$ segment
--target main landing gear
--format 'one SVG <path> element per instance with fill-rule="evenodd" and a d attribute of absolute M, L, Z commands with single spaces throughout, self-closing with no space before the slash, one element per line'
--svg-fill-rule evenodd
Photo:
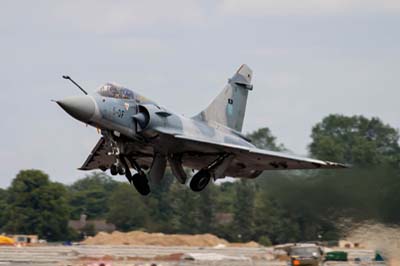
<path fill-rule="evenodd" d="M 202 169 L 195 174 L 192 178 L 189 185 L 192 190 L 196 192 L 202 191 L 206 187 L 210 181 L 211 177 L 215 180 L 219 178 L 223 178 L 227 169 L 235 156 L 231 154 L 226 153 L 221 155 L 208 165 L 208 167 Z"/>
<path fill-rule="evenodd" d="M 130 161 L 137 171 L 137 173 L 132 176 L 131 172 L 128 165 L 126 157 L 120 156 L 120 160 L 123 166 L 123 168 L 125 175 L 128 180 L 136 189 L 141 195 L 148 195 L 150 192 L 150 188 L 148 182 L 148 180 L 146 175 L 140 167 L 135 161 Z"/>
<path fill-rule="evenodd" d="M 198 192 L 202 191 L 208 184 L 210 182 L 211 176 L 210 172 L 208 170 L 204 169 L 202 169 L 193 176 L 190 182 L 190 187 L 193 191 Z"/>
<path fill-rule="evenodd" d="M 130 184 L 132 184 L 141 195 L 147 195 L 150 193 L 150 189 L 147 177 L 145 173 L 138 164 L 134 160 L 130 160 L 126 155 L 123 145 L 119 145 L 111 133 L 111 137 L 108 138 L 109 142 L 108 143 L 111 150 L 107 155 L 115 156 L 116 162 L 110 166 L 110 171 L 112 175 L 125 175 L 128 180 Z M 132 176 L 128 162 L 134 169 L 138 172 Z"/>

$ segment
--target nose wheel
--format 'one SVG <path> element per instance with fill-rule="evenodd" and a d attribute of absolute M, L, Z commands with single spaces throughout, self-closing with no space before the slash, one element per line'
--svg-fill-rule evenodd
<path fill-rule="evenodd" d="M 148 184 L 148 180 L 146 175 L 143 173 L 136 173 L 132 178 L 130 183 L 133 184 L 133 185 L 140 194 L 145 196 L 149 194 L 150 192 L 150 188 Z"/>
<path fill-rule="evenodd" d="M 211 176 L 210 172 L 206 170 L 202 169 L 193 176 L 189 184 L 192 191 L 199 192 L 203 190 L 208 184 L 210 182 Z"/>
<path fill-rule="evenodd" d="M 110 171 L 111 175 L 115 176 L 115 175 L 119 174 L 118 173 L 117 165 L 116 164 L 112 164 L 110 168 Z"/>
<path fill-rule="evenodd" d="M 123 166 L 120 164 L 113 164 L 112 166 L 111 164 L 110 171 L 111 175 L 115 176 L 118 175 L 123 175 L 125 174 L 125 170 Z"/>
<path fill-rule="evenodd" d="M 145 196 L 149 194 L 150 192 L 150 188 L 149 186 L 147 177 L 145 173 L 140 169 L 138 165 L 133 162 L 132 163 L 133 167 L 134 165 L 135 167 L 138 172 L 132 176 L 131 172 L 125 158 L 122 158 L 121 161 L 124 167 L 124 169 L 125 175 L 128 180 L 136 189 L 140 194 Z"/>

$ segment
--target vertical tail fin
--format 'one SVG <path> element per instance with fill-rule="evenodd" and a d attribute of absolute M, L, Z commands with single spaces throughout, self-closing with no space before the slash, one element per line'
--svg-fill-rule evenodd
<path fill-rule="evenodd" d="M 212 121 L 228 127 L 240 132 L 242 128 L 246 107 L 248 91 L 252 89 L 251 81 L 252 77 L 252 70 L 247 65 L 243 64 L 237 71 L 231 79 L 229 79 L 227 84 L 222 92 L 215 98 L 207 108 L 193 118 L 205 121 Z"/>

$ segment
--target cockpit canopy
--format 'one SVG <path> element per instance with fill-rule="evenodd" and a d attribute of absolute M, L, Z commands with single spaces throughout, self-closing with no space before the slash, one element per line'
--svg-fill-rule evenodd
<path fill-rule="evenodd" d="M 104 97 L 108 97 L 122 99 L 134 99 L 134 93 L 130 90 L 121 86 L 110 83 L 106 83 L 108 84 L 103 85 L 98 91 L 99 94 Z"/>

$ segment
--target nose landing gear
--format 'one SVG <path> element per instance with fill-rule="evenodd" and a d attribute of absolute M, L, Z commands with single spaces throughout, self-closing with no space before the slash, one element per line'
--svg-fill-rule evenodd
<path fill-rule="evenodd" d="M 117 165 L 116 164 L 112 164 L 110 168 L 110 172 L 112 176 L 113 175 L 114 176 L 118 174 Z"/>
<path fill-rule="evenodd" d="M 145 196 L 149 194 L 150 192 L 150 188 L 148 184 L 148 180 L 146 174 L 142 173 L 137 173 L 132 177 L 131 181 L 131 185 L 132 183 L 136 189 L 140 194 Z"/>
<path fill-rule="evenodd" d="M 123 175 L 125 174 L 125 170 L 123 166 L 122 167 L 121 163 L 118 163 L 111 165 L 110 170 L 111 175 L 115 176 L 116 175 Z"/>
<path fill-rule="evenodd" d="M 150 188 L 148 182 L 147 176 L 146 175 L 140 167 L 135 161 L 130 161 L 132 165 L 133 166 L 134 166 L 137 172 L 137 173 L 132 176 L 132 175 L 127 162 L 128 158 L 120 156 L 121 157 L 121 161 L 124 167 L 124 169 L 125 175 L 128 180 L 136 189 L 140 194 L 145 196 L 149 194 L 150 192 Z"/>
<path fill-rule="evenodd" d="M 113 134 L 106 131 L 104 133 L 109 135 L 108 144 L 111 150 L 108 154 L 112 156 L 115 156 L 116 162 L 110 166 L 110 171 L 112 175 L 125 175 L 128 180 L 130 184 L 132 184 L 141 195 L 147 195 L 150 193 L 150 189 L 147 177 L 145 172 L 141 168 L 139 164 L 137 164 L 135 160 L 131 160 L 126 154 L 126 150 L 122 144 L 117 142 L 114 138 Z M 130 167 L 128 163 L 138 172 L 132 176 L 130 169 Z"/>

